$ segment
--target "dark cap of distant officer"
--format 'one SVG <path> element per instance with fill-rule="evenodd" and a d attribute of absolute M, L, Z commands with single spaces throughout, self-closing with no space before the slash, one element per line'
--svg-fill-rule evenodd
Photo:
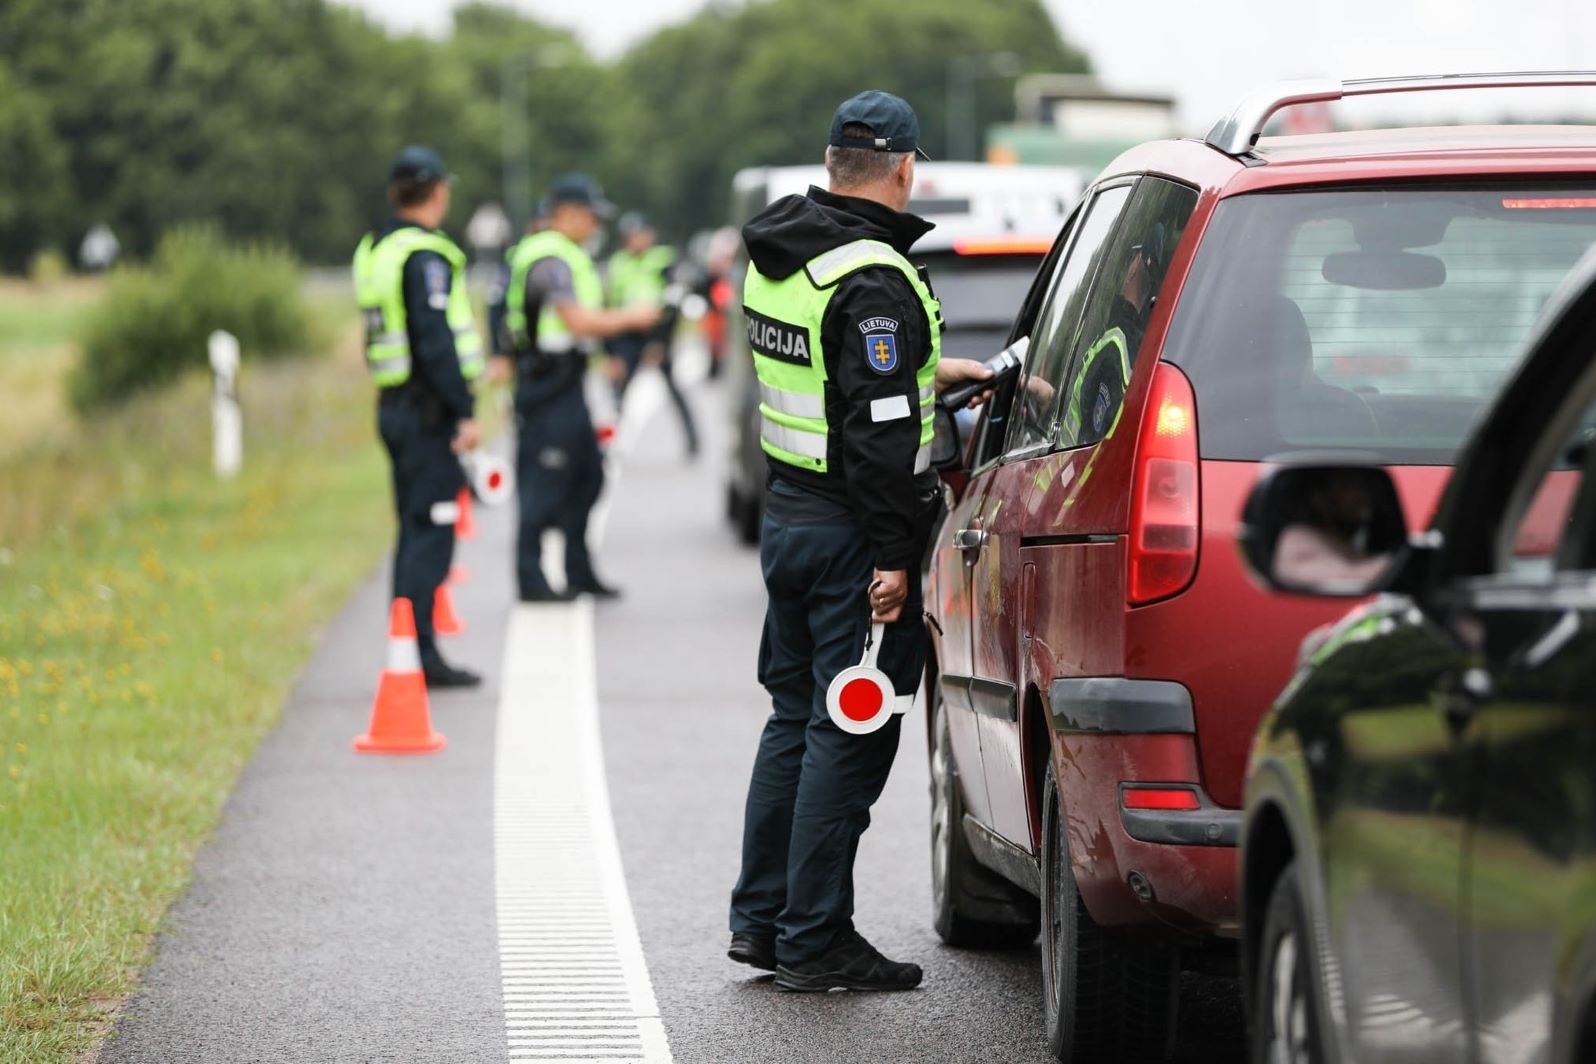
<path fill-rule="evenodd" d="M 589 207 L 602 217 L 610 217 L 614 212 L 614 206 L 604 196 L 603 191 L 596 181 L 584 174 L 575 173 L 562 176 L 554 182 L 546 199 L 552 209 L 563 203 L 573 203 Z"/>
<path fill-rule="evenodd" d="M 917 117 L 911 106 L 900 97 L 880 90 L 866 90 L 844 102 L 836 109 L 831 128 L 829 142 L 832 147 L 865 149 L 897 153 L 914 151 L 921 159 L 930 159 L 919 144 L 919 127 Z M 845 128 L 859 125 L 870 130 L 872 135 L 867 137 L 845 135 Z"/>
<path fill-rule="evenodd" d="M 638 211 L 628 211 L 621 215 L 617 223 L 617 230 L 622 237 L 629 237 L 635 234 L 650 230 L 653 228 L 646 215 Z"/>
<path fill-rule="evenodd" d="M 453 181 L 453 176 L 448 171 L 440 155 L 434 150 L 426 146 L 412 145 L 403 149 L 394 159 L 389 170 L 389 182 L 405 181 L 420 184 L 430 184 L 439 181 Z"/>

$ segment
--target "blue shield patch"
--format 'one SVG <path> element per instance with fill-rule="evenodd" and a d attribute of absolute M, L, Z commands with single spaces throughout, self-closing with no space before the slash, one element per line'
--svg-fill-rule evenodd
<path fill-rule="evenodd" d="M 1091 417 L 1091 422 L 1094 432 L 1103 433 L 1109 415 L 1111 400 L 1110 390 L 1106 384 L 1101 384 L 1093 406 Z"/>
<path fill-rule="evenodd" d="M 898 355 L 895 335 L 888 333 L 873 333 L 865 335 L 865 345 L 868 362 L 872 369 L 882 374 L 892 373 L 898 366 Z"/>

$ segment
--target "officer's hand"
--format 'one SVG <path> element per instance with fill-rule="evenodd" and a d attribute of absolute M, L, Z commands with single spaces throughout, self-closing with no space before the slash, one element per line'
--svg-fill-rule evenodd
<path fill-rule="evenodd" d="M 660 322 L 662 315 L 662 307 L 646 304 L 631 308 L 624 312 L 629 318 L 630 331 L 640 331 L 650 329 Z"/>
<path fill-rule="evenodd" d="M 970 359 L 956 358 L 944 358 L 938 361 L 935 380 L 935 390 L 940 392 L 954 385 L 969 381 L 988 380 L 993 374 L 982 362 Z M 988 390 L 976 394 L 967 405 L 971 408 L 977 407 L 988 400 L 992 393 Z"/>
<path fill-rule="evenodd" d="M 476 449 L 480 444 L 480 437 L 478 428 L 474 419 L 463 419 L 457 425 L 456 430 L 451 446 L 454 453 L 459 454 Z"/>
<path fill-rule="evenodd" d="M 488 381 L 494 385 L 506 385 L 513 379 L 513 364 L 510 358 L 502 356 L 493 356 L 488 363 Z"/>
<path fill-rule="evenodd" d="M 873 622 L 890 623 L 898 620 L 908 593 L 908 574 L 906 570 L 885 571 L 874 570 L 870 600 Z"/>

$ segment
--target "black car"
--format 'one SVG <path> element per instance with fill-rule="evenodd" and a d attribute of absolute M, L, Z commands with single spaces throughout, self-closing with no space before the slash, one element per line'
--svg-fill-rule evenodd
<path fill-rule="evenodd" d="M 1532 345 L 1460 456 L 1435 515 L 1403 514 L 1397 485 L 1383 468 L 1345 456 L 1288 455 L 1260 480 L 1247 505 L 1240 542 L 1254 572 L 1277 592 L 1375 598 L 1305 644 L 1298 670 L 1258 730 L 1247 777 L 1242 855 L 1244 942 L 1255 1062 L 1596 1062 L 1596 293 L 1596 255 L 1590 255 L 1547 308 Z M 1596 199 L 1547 202 L 1551 211 L 1596 209 Z"/>

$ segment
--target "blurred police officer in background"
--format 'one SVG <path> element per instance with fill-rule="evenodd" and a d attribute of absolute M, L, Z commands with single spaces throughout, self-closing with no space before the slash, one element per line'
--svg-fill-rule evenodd
<path fill-rule="evenodd" d="M 698 438 L 692 413 L 674 377 L 672 357 L 673 334 L 679 319 L 679 299 L 667 300 L 668 291 L 672 289 L 672 271 L 678 259 L 675 249 L 658 244 L 656 231 L 642 214 L 630 211 L 621 217 L 616 227 L 623 244 L 608 260 L 606 272 L 607 304 L 615 309 L 654 305 L 665 311 L 658 325 L 649 331 L 628 331 L 612 337 L 605 345 L 610 355 L 618 406 L 646 356 L 657 362 L 682 425 L 689 457 L 698 454 Z"/>
<path fill-rule="evenodd" d="M 904 255 L 932 226 L 907 212 L 918 149 L 918 120 L 905 100 L 872 90 L 843 103 L 835 114 L 825 158 L 830 188 L 775 201 L 743 229 L 750 262 L 743 304 L 763 400 L 761 442 L 770 466 L 768 505 L 761 538 L 761 560 L 769 601 L 758 668 L 774 707 L 761 739 L 747 799 L 741 873 L 732 895 L 730 958 L 775 973 L 777 986 L 790 990 L 904 990 L 920 984 L 920 967 L 886 959 L 853 928 L 853 866 L 859 840 L 887 778 L 899 742 L 900 716 L 870 735 L 848 735 L 832 722 L 826 710 L 826 689 L 836 674 L 860 661 L 872 620 L 887 624 L 878 662 L 905 709 L 919 687 L 926 651 L 918 565 L 942 498 L 930 460 L 935 388 L 989 375 L 978 362 L 940 359 L 941 314 L 927 279 Z"/>
<path fill-rule="evenodd" d="M 450 180 L 439 155 L 426 147 L 406 147 L 390 166 L 388 193 L 395 215 L 361 241 L 352 262 L 357 301 L 365 323 L 367 365 L 379 390 L 377 425 L 390 457 L 399 530 L 393 570 L 393 597 L 412 601 L 423 672 L 429 687 L 459 687 L 479 684 L 479 675 L 447 664 L 437 649 L 433 628 L 434 594 L 448 576 L 453 554 L 458 493 L 466 483 L 458 455 L 479 445 L 471 383 L 483 369 L 483 353 L 466 289 L 464 253 L 439 229 L 450 208 Z"/>
<path fill-rule="evenodd" d="M 649 330 L 661 318 L 658 305 L 606 310 L 601 278 L 586 246 L 599 232 L 602 217 L 612 209 L 596 183 L 584 175 L 568 175 L 557 180 L 547 198 L 546 228 L 526 237 L 509 252 L 510 277 L 495 319 L 504 322 L 495 349 L 514 364 L 495 372 L 495 377 L 514 376 L 518 437 L 517 473 L 520 508 L 516 564 L 521 602 L 562 601 L 584 592 L 609 599 L 619 593 L 596 576 L 586 538 L 590 512 L 601 493 L 604 479 L 603 460 L 584 393 L 584 378 L 597 341 L 625 332 Z M 542 569 L 541 534 L 547 528 L 559 528 L 564 538 L 566 586 L 558 591 L 549 586 Z"/>

